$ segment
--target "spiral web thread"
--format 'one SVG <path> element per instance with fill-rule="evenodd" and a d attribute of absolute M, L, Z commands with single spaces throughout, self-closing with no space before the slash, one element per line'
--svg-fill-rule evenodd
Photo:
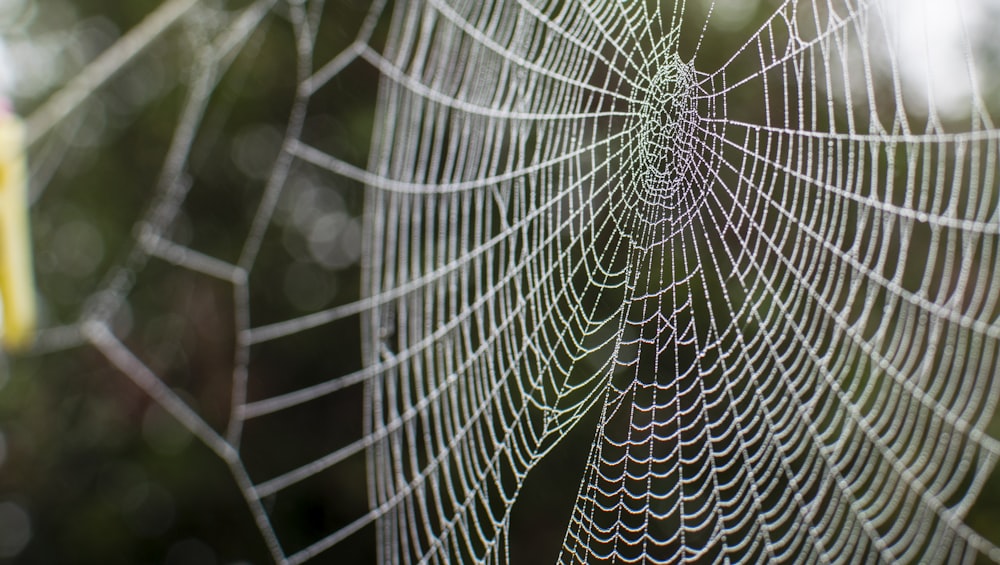
<path fill-rule="evenodd" d="M 718 62 L 708 55 L 725 8 L 708 2 L 418 0 L 389 4 L 375 0 L 354 42 L 331 60 L 314 60 L 313 48 L 323 4 L 261 0 L 228 14 L 199 60 L 149 214 L 139 224 L 136 248 L 88 303 L 78 323 L 42 334 L 43 350 L 91 344 L 226 461 L 276 562 L 299 563 L 327 554 L 370 527 L 382 562 L 507 562 L 511 511 L 528 473 L 590 411 L 600 412 L 596 432 L 562 546 L 559 562 L 621 561 L 972 562 L 981 556 L 1000 561 L 1000 551 L 964 519 L 994 467 L 1000 446 L 989 428 L 1000 393 L 1000 194 L 997 168 L 1000 139 L 980 83 L 988 72 L 965 32 L 955 68 L 968 84 L 958 114 L 942 112 L 933 72 L 908 74 L 902 61 L 932 61 L 937 48 L 928 38 L 924 54 L 902 53 L 899 20 L 932 4 L 837 0 L 775 3 L 761 25 Z M 171 241 L 167 234 L 187 193 L 187 156 L 224 68 L 259 27 L 272 20 L 291 22 L 299 82 L 284 138 L 238 260 L 228 261 Z M 290 174 L 305 165 L 365 187 L 361 298 L 335 307 L 267 325 L 255 325 L 249 286 Z M 148 262 L 161 261 L 226 282 L 233 292 L 237 337 L 229 428 L 218 431 L 124 344 L 110 323 Z M 364 432 L 353 441 L 273 477 L 256 477 L 244 462 L 240 438 L 248 422 L 363 388 Z M 363 368 L 268 398 L 248 397 L 248 368 L 254 348 L 339 321 L 361 320 Z M 303 141 L 312 96 L 346 69 L 360 65 L 376 70 L 381 84 L 368 169 Z M 287 547 L 265 502 L 299 483 L 344 465 L 363 456 L 369 510 L 302 547 Z M 68 117 L 137 47 L 188 14 L 196 3 L 170 0 L 28 121 L 34 140 Z M 978 4 L 955 2 L 964 23 L 974 20 Z M 384 46 L 370 40 L 378 25 L 388 29 Z"/>

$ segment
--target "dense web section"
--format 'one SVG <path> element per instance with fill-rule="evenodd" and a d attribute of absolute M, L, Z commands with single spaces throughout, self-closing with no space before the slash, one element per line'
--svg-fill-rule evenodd
<path fill-rule="evenodd" d="M 590 413 L 597 423 L 585 468 L 563 470 L 579 487 L 558 558 L 559 562 L 744 562 L 1000 561 L 1000 550 L 965 520 L 1000 456 L 994 413 L 1000 394 L 1000 140 L 984 78 L 994 71 L 975 48 L 980 4 L 839 0 L 768 2 L 463 0 L 372 1 L 349 44 L 333 56 L 315 54 L 316 37 L 339 8 L 314 1 L 259 0 L 238 8 L 214 10 L 161 172 L 151 183 L 152 205 L 136 226 L 134 247 L 84 304 L 78 320 L 42 333 L 39 349 L 53 351 L 84 345 L 99 351 L 227 462 L 275 561 L 294 564 L 333 554 L 368 531 L 380 562 L 508 562 L 511 516 L 529 473 Z M 171 238 L 186 201 L 200 190 L 188 175 L 189 157 L 227 67 L 266 25 L 288 25 L 296 84 L 279 149 L 250 198 L 255 207 L 233 258 Z M 153 264 L 199 273 L 224 285 L 234 305 L 229 420 L 220 428 L 174 390 L 113 323 Z M 263 321 L 255 313 L 254 286 L 272 238 L 281 239 L 283 201 L 304 171 L 323 186 L 348 186 L 364 192 L 360 233 L 320 223 L 310 243 L 334 248 L 346 237 L 360 241 L 360 295 L 327 308 Z M 332 397 L 353 399 L 364 407 L 356 435 L 298 464 L 276 453 L 273 468 L 246 454 L 252 425 Z M 195 1 L 168 0 L 28 119 L 33 142 L 39 145 L 134 54 L 199 8 Z M 308 136 L 316 95 L 347 72 L 378 79 L 378 100 L 366 165 Z M 269 387 L 254 385 L 254 352 L 344 322 L 360 330 L 360 353 L 318 341 L 333 356 L 361 355 L 358 368 Z M 288 539 L 273 503 L 300 484 L 329 474 L 364 495 L 364 508 L 310 540 Z M 942 10 L 957 13 L 960 33 L 944 37 L 907 19 L 913 11 L 936 15 Z M 752 22 L 737 39 L 730 30 L 736 17 Z M 950 52 L 947 78 L 935 71 Z M 313 256 L 339 264 L 322 246 Z"/>

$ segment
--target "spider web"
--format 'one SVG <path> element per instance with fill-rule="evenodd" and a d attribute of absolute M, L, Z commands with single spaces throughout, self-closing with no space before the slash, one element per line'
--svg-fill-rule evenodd
<path fill-rule="evenodd" d="M 372 544 L 380 562 L 506 562 L 511 548 L 511 517 L 530 473 L 593 413 L 597 426 L 583 469 L 562 469 L 563 480 L 580 481 L 558 561 L 972 562 L 982 556 L 1000 562 L 1000 550 L 966 521 L 1000 454 L 993 414 L 1000 394 L 1000 212 L 997 169 L 1000 135 L 991 118 L 996 102 L 975 22 L 990 13 L 984 5 L 832 0 L 782 3 L 595 1 L 375 1 L 358 12 L 356 30 L 332 52 L 320 39 L 346 4 L 263 0 L 229 8 L 167 0 L 29 117 L 29 135 L 42 156 L 60 155 L 48 131 L 72 129 L 103 86 L 180 23 L 200 41 L 173 134 L 132 241 L 70 322 L 41 333 L 39 351 L 95 348 L 226 462 L 276 563 L 298 563 L 340 554 L 357 539 Z M 236 59 L 260 48 L 265 28 L 286 29 L 285 64 L 293 73 L 282 131 L 260 134 L 278 140 L 258 179 L 241 187 L 250 212 L 227 225 L 238 243 L 230 250 L 215 245 L 192 201 L 212 191 L 196 147 L 217 129 L 213 105 L 235 104 L 225 82 Z M 216 414 L 176 389 L 219 378 L 217 369 L 178 382 L 175 351 L 153 355 L 136 335 L 146 321 L 139 307 L 167 273 L 187 272 L 231 306 L 232 340 L 222 344 L 229 404 Z M 356 80 L 379 83 L 369 151 L 357 151 L 323 121 L 331 112 L 349 118 L 352 108 L 323 108 L 324 91 Z M 287 269 L 293 286 L 309 275 L 302 258 L 357 281 L 357 296 L 281 309 L 268 302 L 274 271 Z M 288 529 L 296 488 L 319 482 L 331 515 L 310 540 Z M 289 342 L 304 342 L 331 361 L 306 373 L 265 367 Z M 304 238 L 308 253 L 290 261 L 281 244 L 292 233 Z M 184 331 L 204 338 L 206 310 L 194 306 Z M 316 411 L 352 423 L 316 430 L 308 424 Z M 363 194 L 359 225 L 346 202 Z M 955 34 L 940 34 L 947 21 L 958 22 Z M 268 436 L 292 433 L 287 445 Z"/>

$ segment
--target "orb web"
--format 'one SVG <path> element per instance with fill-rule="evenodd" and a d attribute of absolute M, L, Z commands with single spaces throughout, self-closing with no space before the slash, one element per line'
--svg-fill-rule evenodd
<path fill-rule="evenodd" d="M 362 545 L 382 562 L 506 562 L 512 545 L 511 515 L 537 466 L 592 416 L 597 421 L 584 468 L 563 470 L 580 489 L 566 516 L 559 562 L 726 562 L 999 561 L 998 547 L 969 518 L 1000 454 L 994 417 L 1000 384 L 1000 291 L 997 92 L 988 88 L 989 58 L 976 47 L 992 40 L 972 23 L 992 12 L 971 1 L 953 6 L 961 31 L 942 40 L 933 19 L 914 30 L 910 14 L 949 10 L 922 2 L 867 1 L 705 2 L 377 0 L 360 13 L 347 39 L 327 31 L 348 3 L 260 0 L 199 13 L 195 3 L 171 0 L 155 11 L 37 111 L 28 121 L 37 153 L 55 154 L 89 99 L 99 99 L 130 60 L 176 25 L 211 40 L 199 46 L 161 173 L 148 177 L 149 212 L 139 212 L 129 249 L 83 299 L 74 318 L 41 334 L 40 349 L 52 352 L 83 346 L 98 351 L 225 461 L 275 562 L 296 563 L 349 555 Z M 221 419 L 174 389 L 175 366 L 150 357 L 135 332 L 149 324 L 137 306 L 170 280 L 162 271 L 211 281 L 232 303 L 229 405 Z M 222 232 L 190 203 L 213 194 L 213 154 L 196 152 L 229 118 L 212 110 L 252 93 L 226 83 L 241 54 L 265 64 L 253 38 L 274 26 L 283 63 L 270 71 L 292 73 L 280 129 L 252 129 L 231 150 L 250 178 L 220 201 L 250 203 Z M 370 124 L 361 101 L 323 106 L 329 90 L 359 91 L 379 82 Z M 935 83 L 935 57 L 948 55 L 963 87 L 945 97 Z M 324 504 L 327 520 L 299 532 L 290 502 Z M 287 343 L 306 343 L 319 364 L 297 371 L 298 353 L 280 355 Z M 293 299 L 287 305 L 265 293 L 278 272 Z M 340 131 L 355 126 L 371 133 L 367 152 Z M 356 280 L 354 294 L 330 299 L 330 285 Z M 364 202 L 357 218 L 347 208 L 351 198 Z M 135 319 L 128 328 L 117 321 L 126 309 Z M 923 44 L 926 57 L 906 54 Z"/>

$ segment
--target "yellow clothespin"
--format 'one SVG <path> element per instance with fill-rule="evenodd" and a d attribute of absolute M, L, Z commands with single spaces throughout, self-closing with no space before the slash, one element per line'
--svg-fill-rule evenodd
<path fill-rule="evenodd" d="M 33 343 L 36 321 L 35 289 L 32 264 L 29 228 L 24 127 L 7 103 L 0 98 L 0 301 L 2 305 L 2 342 L 4 349 L 11 351 L 24 349 Z"/>

